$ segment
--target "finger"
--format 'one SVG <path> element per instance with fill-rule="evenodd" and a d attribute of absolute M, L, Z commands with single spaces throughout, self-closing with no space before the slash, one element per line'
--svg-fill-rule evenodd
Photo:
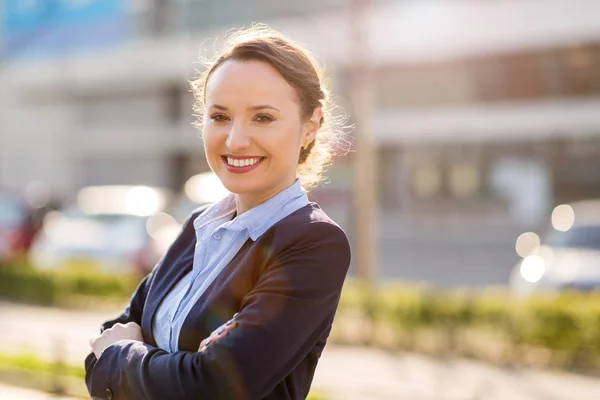
<path fill-rule="evenodd" d="M 228 331 L 225 329 L 219 329 L 211 334 L 209 337 L 209 339 L 210 339 L 214 342 L 225 336 L 226 336 Z"/>
<path fill-rule="evenodd" d="M 223 337 L 227 335 L 228 331 L 229 330 L 224 327 L 222 327 L 217 330 L 213 332 L 210 336 L 202 341 L 199 347 L 201 349 L 210 345 L 216 342 L 222 338 Z"/>
<path fill-rule="evenodd" d="M 228 335 L 229 331 L 237 327 L 238 323 L 234 320 L 230 320 L 225 324 L 220 327 L 216 330 L 212 332 L 210 336 L 202 341 L 199 347 L 199 351 L 203 351 L 202 349 L 206 348 L 211 344 L 216 342 L 222 338 Z"/>
<path fill-rule="evenodd" d="M 231 325 L 220 328 L 212 334 L 209 338 L 213 343 L 216 342 L 229 334 L 229 331 L 236 327 L 236 323 Z"/>
<path fill-rule="evenodd" d="M 229 331 L 237 326 L 237 322 L 233 320 L 230 320 L 225 324 L 220 327 L 211 333 L 211 335 L 213 335 L 217 336 Z"/>
<path fill-rule="evenodd" d="M 203 340 L 200 345 L 199 347 L 199 351 L 207 350 L 205 349 L 212 343 L 212 339 L 210 337 L 208 338 Z"/>
<path fill-rule="evenodd" d="M 223 333 L 226 334 L 227 334 L 232 330 L 238 327 L 238 322 L 234 321 L 230 324 L 227 324 L 224 328 Z"/>

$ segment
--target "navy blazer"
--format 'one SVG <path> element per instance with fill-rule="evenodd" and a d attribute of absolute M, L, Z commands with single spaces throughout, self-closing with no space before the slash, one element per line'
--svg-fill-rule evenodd
<path fill-rule="evenodd" d="M 249 239 L 192 308 L 182 327 L 179 339 L 179 352 L 169 353 L 157 348 L 152 329 L 152 321 L 160 303 L 179 280 L 191 270 L 196 240 L 193 221 L 201 211 L 191 214 L 180 234 L 154 269 L 141 281 L 124 313 L 117 318 L 103 324 L 101 332 L 117 323 L 137 322 L 141 327 L 145 342 L 122 340 L 108 347 L 98 360 L 92 352 L 85 360 L 86 382 L 91 397 L 101 399 L 140 399 L 263 400 L 305 399 L 308 394 L 318 360 L 326 343 L 337 307 L 343 283 L 350 264 L 350 249 L 346 234 L 315 203 L 311 203 L 274 224 L 255 242 Z M 202 353 L 198 352 L 200 342 L 232 317 L 237 312 L 238 326 Z"/>

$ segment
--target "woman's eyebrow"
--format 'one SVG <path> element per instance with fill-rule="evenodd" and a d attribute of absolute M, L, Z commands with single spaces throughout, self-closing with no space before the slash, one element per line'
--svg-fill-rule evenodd
<path fill-rule="evenodd" d="M 254 111 L 262 109 L 271 109 L 280 112 L 280 110 L 273 106 L 266 104 L 261 104 L 263 105 L 259 105 L 248 107 L 247 110 L 250 111 Z M 219 104 L 214 104 L 209 107 L 209 108 L 213 108 L 225 111 L 229 111 L 227 107 Z"/>
<path fill-rule="evenodd" d="M 266 104 L 262 104 L 264 105 L 259 105 L 248 107 L 249 112 L 250 111 L 254 111 L 262 109 L 271 109 L 279 112 L 280 110 L 273 106 Z"/>

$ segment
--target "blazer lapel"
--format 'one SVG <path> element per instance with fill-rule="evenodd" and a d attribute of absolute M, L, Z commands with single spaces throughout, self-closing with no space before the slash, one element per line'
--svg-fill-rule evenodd
<path fill-rule="evenodd" d="M 239 269 L 241 261 L 254 242 L 249 238 L 236 254 L 208 286 L 191 308 L 183 323 L 178 339 L 179 349 L 196 349 L 203 338 L 207 336 L 215 329 L 228 321 L 239 309 L 239 301 L 253 286 L 251 277 L 245 277 L 240 280 L 236 275 L 240 273 L 245 276 Z"/>
<path fill-rule="evenodd" d="M 142 329 L 144 337 L 150 345 L 156 346 L 155 339 L 153 333 L 153 319 L 158 307 L 162 301 L 175 285 L 180 280 L 188 273 L 192 270 L 194 256 L 195 240 L 193 240 L 180 255 L 178 259 L 171 261 L 172 256 L 177 256 L 178 252 L 174 249 L 170 258 L 168 254 L 161 263 L 172 266 L 156 277 L 147 298 L 142 317 Z"/>

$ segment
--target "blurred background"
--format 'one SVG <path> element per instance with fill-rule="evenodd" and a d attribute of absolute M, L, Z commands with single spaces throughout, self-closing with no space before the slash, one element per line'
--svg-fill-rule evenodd
<path fill-rule="evenodd" d="M 0 349 L 0 381 L 32 386 L 22 369 L 69 371 L 62 358 L 57 367 L 54 338 L 74 319 L 91 330 L 74 327 L 73 340 L 86 343 L 105 317 L 112 316 L 142 275 L 156 263 L 194 207 L 218 200 L 226 193 L 205 162 L 201 140 L 192 124 L 192 96 L 187 82 L 197 74 L 199 55 L 209 55 L 229 28 L 264 21 L 307 47 L 324 63 L 333 95 L 353 125 L 354 152 L 335 160 L 327 182 L 309 195 L 349 233 L 355 257 L 332 340 L 345 345 L 326 354 L 314 384 L 325 390 L 314 395 L 348 399 L 453 398 L 438 380 L 426 381 L 442 374 L 436 356 L 454 354 L 487 360 L 485 365 L 505 368 L 505 364 L 598 372 L 600 347 L 600 227 L 600 131 L 600 3 L 596 0 L 309 0 L 288 2 L 269 0 L 0 0 L 0 298 L 0 313 L 11 322 L 0 329 L 4 344 Z M 599 398 L 600 384 L 593 378 L 519 375 L 518 384 L 501 375 L 475 380 L 468 398 L 536 399 Z M 373 353 L 382 348 L 429 355 L 435 359 L 403 359 L 426 377 L 408 388 L 388 371 L 405 371 L 389 353 Z M 349 388 L 340 375 L 353 376 L 346 358 L 371 360 L 381 374 Z M 473 330 L 485 349 L 501 349 L 499 358 L 459 344 L 474 343 Z M 25 332 L 54 329 L 59 331 L 42 344 Z M 585 393 L 559 392 L 573 383 L 574 378 Z M 69 385 L 52 383 L 54 392 L 69 392 Z M 553 397 L 538 388 L 554 383 Z M 86 348 L 73 350 L 75 364 Z M 511 393 L 489 387 L 520 387 Z M 22 355 L 23 345 L 36 355 Z"/>

